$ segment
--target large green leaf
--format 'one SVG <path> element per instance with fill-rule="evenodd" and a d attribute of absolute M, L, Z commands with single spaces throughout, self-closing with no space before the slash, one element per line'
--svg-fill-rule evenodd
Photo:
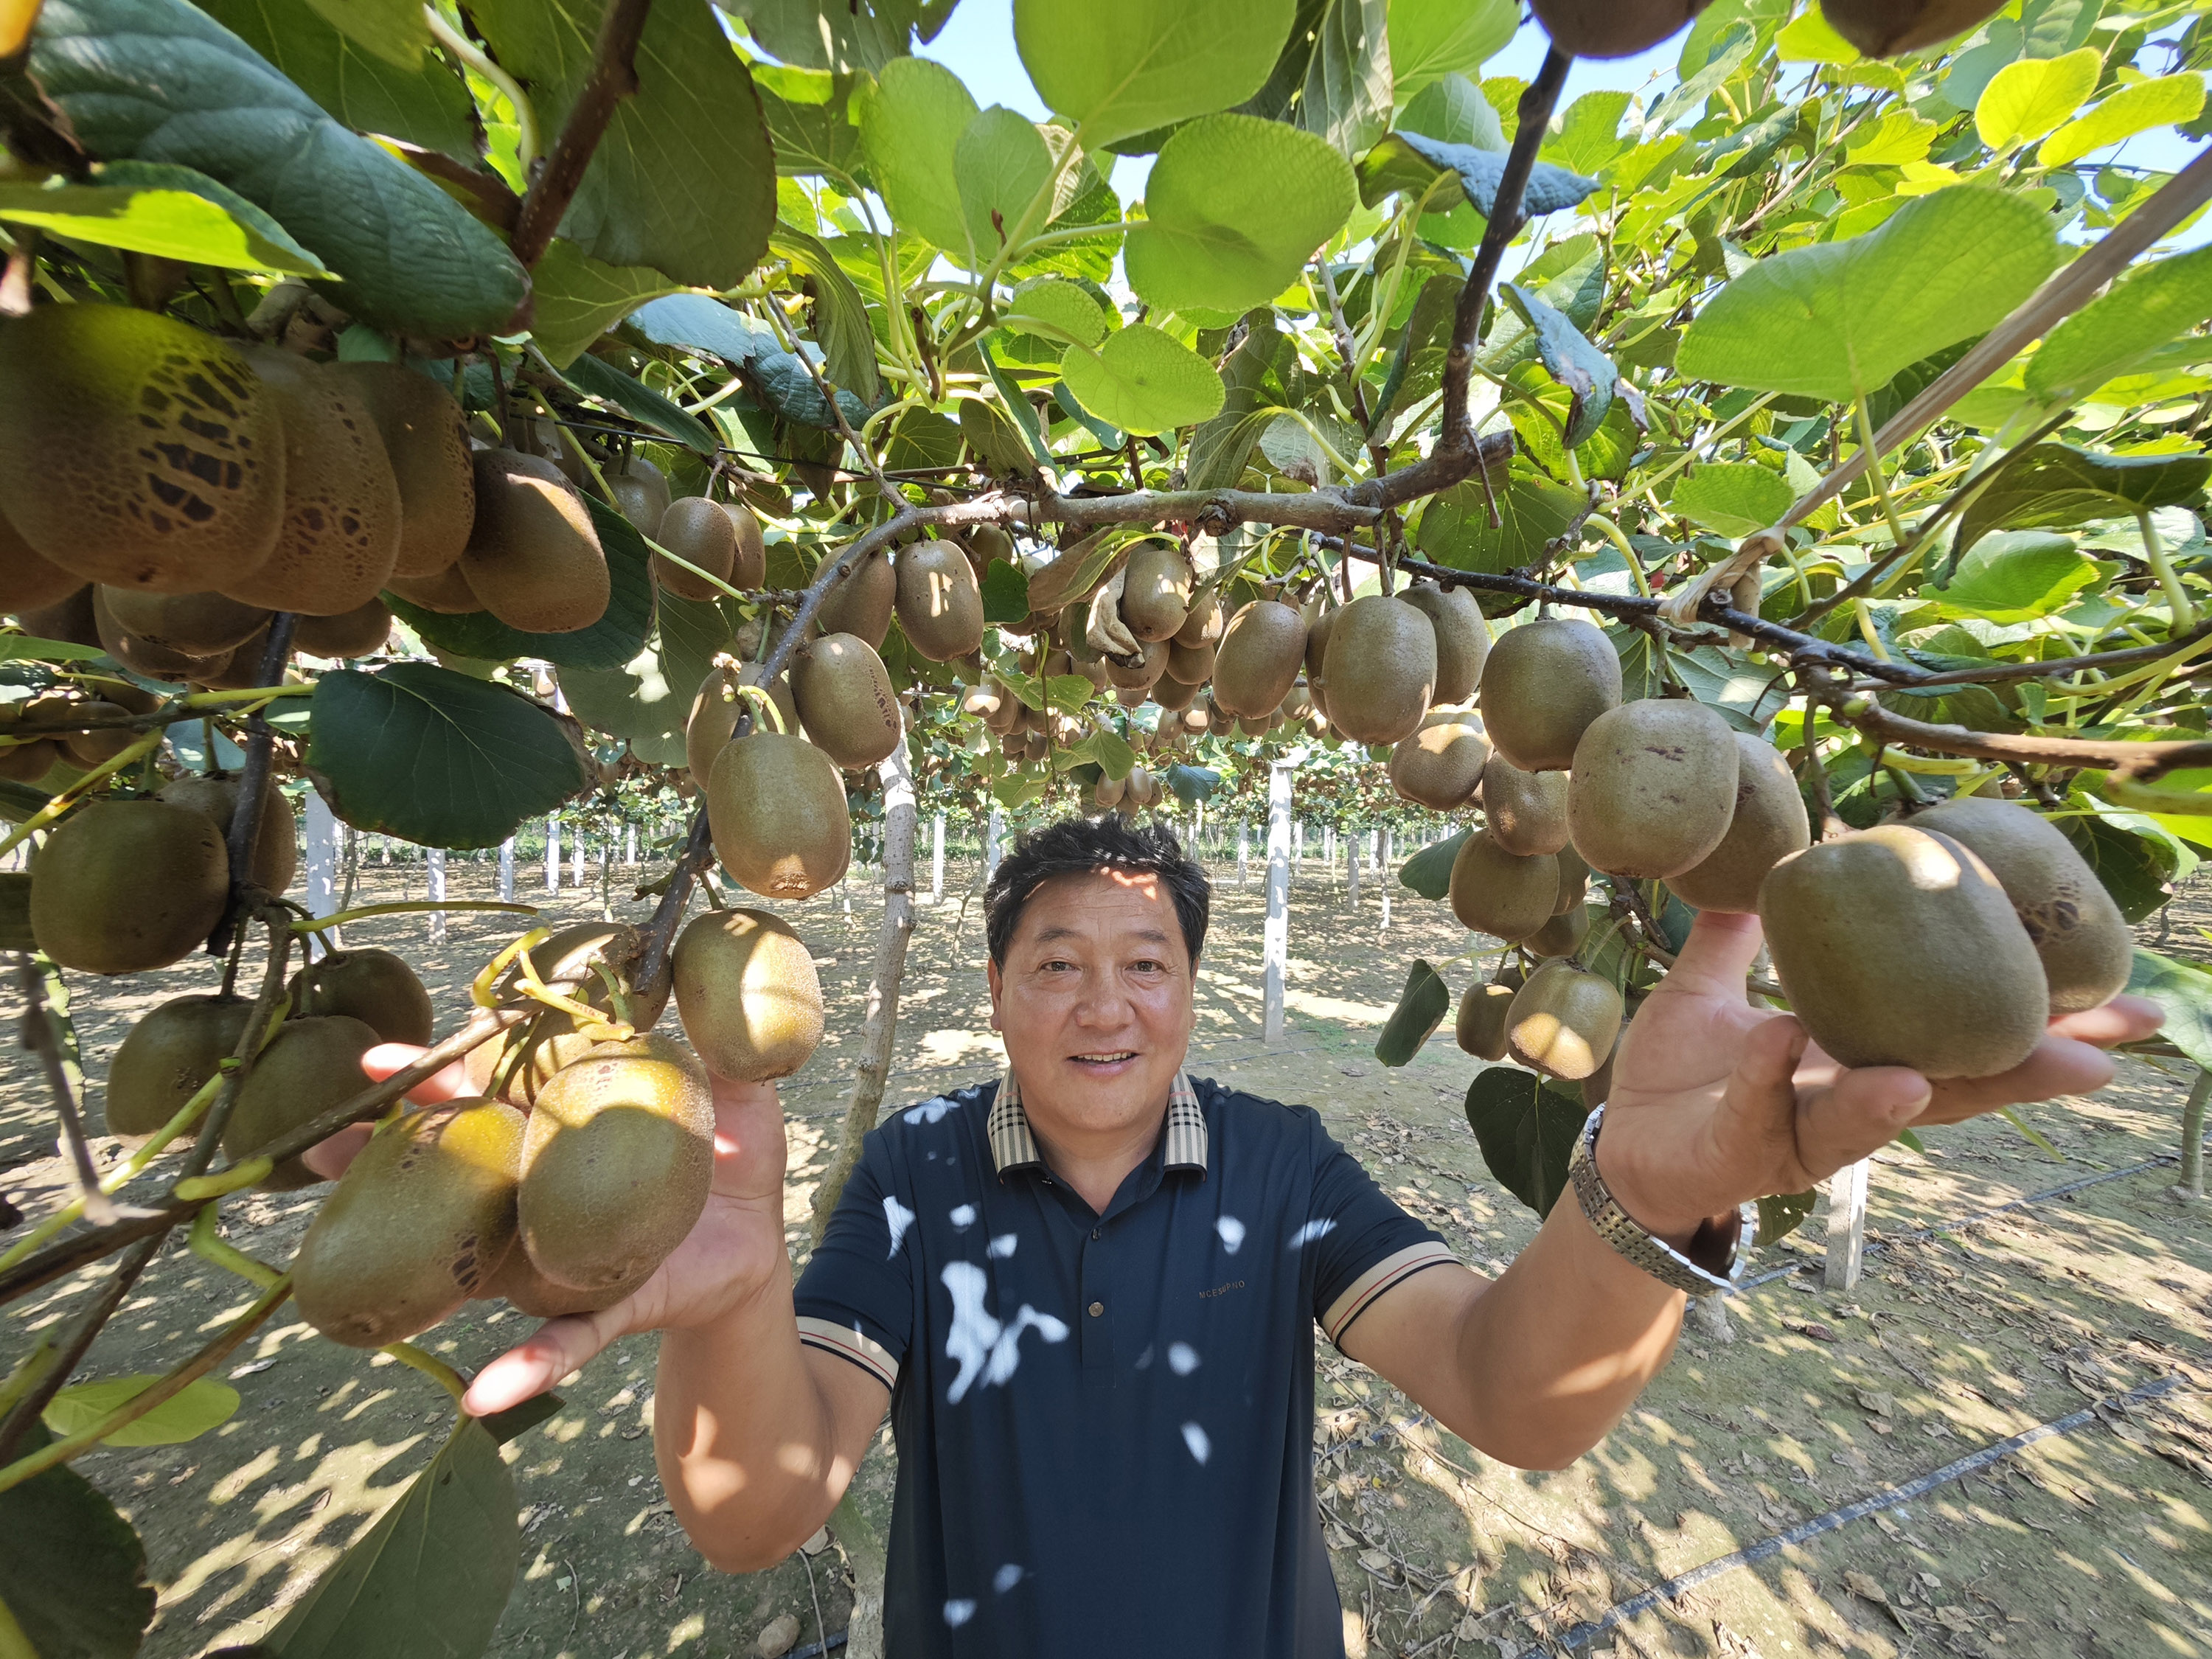
<path fill-rule="evenodd" d="M 643 305 L 629 316 L 629 325 L 653 343 L 720 357 L 734 368 L 743 368 L 764 353 L 780 349 L 774 334 L 719 300 L 703 294 L 672 294 Z"/>
<path fill-rule="evenodd" d="M 430 664 L 404 661 L 369 674 L 350 670 L 325 673 L 315 684 L 309 766 L 336 815 L 359 830 L 386 833 L 434 848 L 469 848 L 495 847 L 524 822 L 547 812 L 588 786 L 590 775 L 580 751 L 560 719 L 502 684 L 483 681 Z"/>
<path fill-rule="evenodd" d="M 1132 434 L 1149 435 L 1210 418 L 1222 410 L 1225 395 L 1223 381 L 1212 365 L 1165 333 L 1148 325 L 1137 324 L 1111 334 L 1096 352 L 1071 346 L 1061 365 L 1066 386 L 1091 414 Z"/>
<path fill-rule="evenodd" d="M 2142 833 L 2103 817 L 2075 815 L 2053 820 L 2088 863 L 2127 921 L 2134 924 L 2157 910 L 2172 895 L 2170 884 L 2178 869 L 2179 855 L 2172 842 L 2160 836 Z"/>
<path fill-rule="evenodd" d="M 1427 961 L 1417 958 L 1411 966 L 1400 1000 L 1377 1037 L 1374 1050 L 1376 1059 L 1386 1066 L 1404 1066 L 1420 1052 L 1451 1007 L 1451 996 L 1447 984 Z"/>
<path fill-rule="evenodd" d="M 1682 337 L 1675 364 L 1680 373 L 1695 379 L 1844 402 L 1881 386 L 1921 358 L 1993 327 L 2042 282 L 2058 261 L 2051 219 L 2033 201 L 1992 187 L 1960 185 L 1910 202 L 1875 230 L 1844 240 L 1803 246 L 1767 258 L 1728 284 L 1701 312 Z"/>
<path fill-rule="evenodd" d="M 2132 269 L 2103 295 L 2052 330 L 2026 367 L 2026 390 L 2047 404 L 2076 401 L 2145 362 L 2157 349 L 2212 319 L 2212 249 L 2197 249 Z"/>
<path fill-rule="evenodd" d="M 1146 217 L 1131 225 L 1123 257 L 1130 285 L 1150 304 L 1164 311 L 1241 312 L 1268 302 L 1295 280 L 1309 257 L 1342 227 L 1356 203 L 1356 185 L 1350 163 L 1321 138 L 1255 116 L 1231 113 L 1203 117 L 1180 128 L 1163 146 L 1146 183 Z"/>
<path fill-rule="evenodd" d="M 1463 74 L 1448 73 L 1426 86 L 1401 107 L 1396 125 L 1402 130 L 1444 142 L 1501 151 L 1510 148 L 1498 114 L 1476 86 Z"/>
<path fill-rule="evenodd" d="M 774 144 L 779 174 L 849 177 L 860 161 L 860 134 L 849 117 L 850 98 L 860 77 L 852 73 L 756 63 L 753 76 Z"/>
<path fill-rule="evenodd" d="M 1023 623 L 1030 613 L 1027 575 L 1019 564 L 996 559 L 988 565 L 980 585 L 986 623 L 995 625 L 1012 625 Z"/>
<path fill-rule="evenodd" d="M 505 1607 L 519 1566 L 520 1540 L 513 1478 L 491 1434 L 479 1422 L 465 1417 L 430 1464 L 288 1613 L 264 1640 L 288 1659 L 474 1659 L 486 1650 Z"/>
<path fill-rule="evenodd" d="M 194 169 L 167 164 L 125 161 L 109 165 L 95 183 L 0 184 L 0 221 L 33 226 L 60 238 L 191 263 L 311 276 L 329 276 L 322 263 L 262 210 Z"/>
<path fill-rule="evenodd" d="M 1082 146 L 1093 152 L 1129 137 L 1240 104 L 1262 88 L 1273 69 L 1295 19 L 1294 0 L 1129 0 L 1103 6 L 1091 0 L 1014 0 L 1014 32 L 1019 55 L 1037 91 L 1051 108 L 1075 121 Z"/>
<path fill-rule="evenodd" d="M 381 148 L 346 131 L 236 36 L 184 0 L 49 0 L 40 13 L 30 60 L 32 71 L 95 156 L 177 163 L 206 173 L 264 210 L 343 280 L 344 305 L 358 317 L 397 331 L 441 339 L 498 331 L 509 325 L 529 289 L 526 274 L 496 235 L 432 183 Z"/>
<path fill-rule="evenodd" d="M 2044 531 L 1996 532 L 1978 539 L 1940 594 L 1943 604 L 2001 624 L 2028 621 L 2064 608 L 2080 591 L 2100 578 L 2097 564 L 2078 551 L 2071 538 Z"/>
<path fill-rule="evenodd" d="M 573 713 L 592 729 L 628 742 L 638 757 L 655 764 L 680 765 L 687 758 L 684 736 L 691 703 L 717 653 L 732 649 L 732 628 L 719 603 L 687 600 L 663 594 L 659 601 L 657 635 L 629 662 L 613 671 L 562 668 L 557 678 Z"/>
<path fill-rule="evenodd" d="M 155 1610 L 157 1594 L 147 1577 L 144 1550 L 136 1533 L 103 1495 L 75 1471 L 64 1466 L 49 1469 L 0 1494 L 0 1601 L 15 1617 L 37 1659 L 131 1659 Z M 50 1443 L 46 1430 L 34 1424 L 15 1449 L 21 1455 Z"/>
<path fill-rule="evenodd" d="M 2193 963 L 2175 960 L 2137 946 L 2126 992 L 2160 1002 L 2166 1017 L 2160 1034 L 2201 1067 L 2212 1070 L 2212 975 Z"/>
<path fill-rule="evenodd" d="M 954 167 L 971 263 L 979 269 L 988 265 L 1004 248 L 1051 175 L 1054 160 L 1036 125 L 1025 117 L 999 105 L 975 114 L 961 134 L 955 149 Z"/>
<path fill-rule="evenodd" d="M 478 167 L 474 106 L 463 78 L 443 55 L 421 50 L 431 39 L 419 7 L 383 0 L 206 0 L 199 7 L 240 37 L 339 123 L 357 131 L 384 135 Z M 362 24 L 381 22 L 384 29 L 363 28 Z M 416 43 L 410 56 L 404 42 Z"/>
<path fill-rule="evenodd" d="M 1352 156 L 1366 149 L 1389 126 L 1393 106 L 1393 78 L 1389 36 L 1389 0 L 1299 0 L 1297 15 L 1284 49 L 1264 87 L 1241 107 L 1245 112 L 1273 122 L 1288 122 L 1322 139 L 1341 155 Z"/>
<path fill-rule="evenodd" d="M 1529 289 L 1512 282 L 1500 285 L 1510 304 L 1533 331 L 1540 359 L 1555 382 L 1570 392 L 1571 402 L 1564 434 L 1565 447 L 1575 449 L 1589 441 L 1602 426 L 1613 404 L 1618 373 L 1611 359 L 1583 336 L 1574 322 Z"/>
<path fill-rule="evenodd" d="M 1430 169 L 1430 177 L 1449 173 L 1459 190 L 1441 189 L 1430 198 L 1431 210 L 1441 212 L 1464 198 L 1486 217 L 1492 216 L 1508 156 L 1500 151 L 1432 139 L 1418 133 L 1398 131 L 1389 135 L 1376 149 L 1393 154 L 1389 147 L 1401 145 Z M 1579 204 L 1597 188 L 1597 182 L 1548 162 L 1539 162 L 1533 167 L 1523 197 L 1524 210 L 1532 217 L 1569 209 Z"/>
<path fill-rule="evenodd" d="M 1956 546 L 1969 550 L 1982 536 L 1996 528 L 2069 528 L 2101 520 L 2133 515 L 2137 511 L 2184 504 L 2194 498 L 2212 476 L 2212 458 L 2192 453 L 2123 457 L 2102 454 L 2057 443 L 2044 443 L 2008 460 L 2001 475 L 1981 493 L 1962 515 Z"/>
<path fill-rule="evenodd" d="M 1490 522 L 1491 498 L 1480 477 L 1461 483 L 1433 498 L 1423 514 L 1416 544 L 1425 557 L 1453 568 L 1500 574 L 1537 561 L 1548 543 L 1561 536 L 1587 509 L 1587 495 L 1516 464 L 1492 476 L 1499 523 L 1495 528 Z"/>
<path fill-rule="evenodd" d="M 214 1378 L 200 1377 L 186 1384 L 183 1389 L 103 1438 L 99 1443 L 117 1448 L 177 1443 L 190 1441 L 227 1421 L 236 1411 L 240 1399 L 237 1390 Z M 110 1413 L 131 1401 L 161 1378 L 148 1374 L 72 1384 L 58 1391 L 42 1413 L 44 1424 L 58 1437 L 67 1438 L 92 1428 Z"/>
<path fill-rule="evenodd" d="M 1393 0 L 1389 9 L 1388 46 L 1396 100 L 1401 108 L 1428 84 L 1454 72 L 1471 77 L 1485 61 L 1510 44 L 1520 23 L 1517 0 Z"/>
<path fill-rule="evenodd" d="M 1221 784 L 1222 775 L 1216 769 L 1177 763 L 1170 765 L 1161 775 L 1178 800 L 1188 805 L 1210 799 Z"/>
<path fill-rule="evenodd" d="M 1234 488 L 1243 477 L 1260 439 L 1281 409 L 1275 394 L 1281 389 L 1273 381 L 1275 358 L 1286 346 L 1272 308 L 1257 308 L 1245 316 L 1246 337 L 1224 361 L 1219 372 L 1225 390 L 1221 412 L 1200 424 L 1192 434 L 1187 471 L 1188 485 L 1194 489 Z"/>
<path fill-rule="evenodd" d="M 1441 900 L 1448 896 L 1451 867 L 1462 847 L 1474 832 L 1464 829 L 1411 856 L 1401 866 L 1398 873 L 1401 884 L 1426 899 Z"/>
<path fill-rule="evenodd" d="M 1751 462 L 1716 462 L 1702 465 L 1676 479 L 1669 501 L 1672 510 L 1721 535 L 1741 538 L 1778 523 L 1796 500 L 1796 492 L 1781 474 Z"/>
<path fill-rule="evenodd" d="M 706 4 L 655 6 L 648 17 L 635 57 L 638 90 L 617 105 L 559 228 L 592 257 L 617 266 L 653 266 L 688 286 L 734 287 L 763 256 L 776 215 L 774 154 L 751 76 Z M 577 100 L 594 62 L 594 44 L 606 0 L 475 0 L 469 11 L 503 66 L 530 86 L 540 124 L 556 133 Z"/>
<path fill-rule="evenodd" d="M 931 59 L 900 58 L 885 66 L 879 84 L 860 101 L 860 145 L 880 195 L 898 227 L 967 263 L 969 257 L 969 232 L 955 161 L 962 137 L 979 112 L 974 99 L 957 74 Z"/>
<path fill-rule="evenodd" d="M 709 428 L 667 398 L 598 357 L 586 355 L 576 358 L 563 370 L 564 377 L 578 392 L 611 404 L 670 440 L 710 459 L 718 452 L 718 440 Z"/>
<path fill-rule="evenodd" d="M 953 9 L 954 0 L 724 0 L 726 9 L 745 19 L 758 43 L 783 63 L 819 70 L 878 72 L 909 51 L 909 37 L 917 31 L 925 42 L 933 37 Z"/>
<path fill-rule="evenodd" d="M 1983 143 L 2001 153 L 2051 133 L 2081 107 L 2094 89 L 2102 70 L 2102 55 L 2094 49 L 2085 48 L 2053 58 L 2026 58 L 2001 68 L 1986 84 L 1974 107 L 1975 125 Z"/>
<path fill-rule="evenodd" d="M 656 296 L 674 295 L 678 286 L 657 270 L 644 266 L 616 267 L 592 258 L 568 240 L 556 238 L 533 271 L 534 305 L 532 334 L 540 349 L 556 368 L 565 368 L 608 330 Z"/>
<path fill-rule="evenodd" d="M 2052 132 L 2038 149 L 2037 165 L 2045 167 L 2058 167 L 2156 127 L 2190 122 L 2202 111 L 2205 100 L 2205 87 L 2200 73 L 2171 75 L 2119 88 L 2088 112 Z"/>
<path fill-rule="evenodd" d="M 1468 1089 L 1464 1109 L 1491 1175 L 1539 1216 L 1546 1215 L 1567 1183 L 1567 1167 L 1576 1136 L 1580 1133 L 1588 1115 L 1578 1095 L 1571 1097 L 1546 1085 L 1535 1073 L 1509 1066 L 1491 1066 L 1480 1072 Z"/>

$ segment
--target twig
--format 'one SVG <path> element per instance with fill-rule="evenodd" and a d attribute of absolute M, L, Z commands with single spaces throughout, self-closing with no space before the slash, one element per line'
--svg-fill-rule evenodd
<path fill-rule="evenodd" d="M 75 1170 L 84 1214 L 100 1225 L 118 1218 L 119 1209 L 103 1190 L 86 1136 L 78 1096 L 45 994 L 46 972 L 38 957 L 25 952 L 18 957 L 18 979 L 25 1000 L 22 1031 L 23 1046 L 37 1054 L 46 1073 L 66 1147 Z"/>
<path fill-rule="evenodd" d="M 236 799 L 227 836 L 230 900 L 207 945 L 210 955 L 225 955 L 246 902 L 247 889 L 268 787 L 274 732 L 258 706 L 248 721 L 248 736 Z M 280 611 L 274 616 L 258 667 L 258 678 L 263 686 L 280 684 L 298 621 L 297 613 Z"/>
<path fill-rule="evenodd" d="M 1809 672 L 1798 677 L 1806 694 L 1802 750 L 1806 777 L 1804 781 L 1813 792 L 1816 811 L 1817 839 L 1824 841 L 1844 832 L 1847 828 L 1834 811 L 1832 794 L 1819 749 L 1816 731 L 1820 707 L 1820 678 Z"/>
<path fill-rule="evenodd" d="M 1961 726 L 1922 722 L 1892 713 L 1870 698 L 1853 697 L 1829 707 L 1832 718 L 1885 743 L 2015 764 L 2127 771 L 2140 778 L 2148 768 L 2167 770 L 2207 764 L 2212 751 L 2203 741 L 2139 742 L 2049 738 L 1973 732 Z"/>
<path fill-rule="evenodd" d="M 532 181 L 519 213 L 510 247 L 525 268 L 533 267 L 546 251 L 620 102 L 639 89 L 634 61 L 653 0 L 613 0 L 603 14 L 594 46 L 592 67 L 568 114 L 557 139 Z"/>

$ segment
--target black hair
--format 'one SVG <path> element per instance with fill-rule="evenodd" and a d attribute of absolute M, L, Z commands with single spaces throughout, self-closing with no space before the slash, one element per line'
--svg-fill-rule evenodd
<path fill-rule="evenodd" d="M 1118 870 L 1157 874 L 1170 891 L 1191 961 L 1194 965 L 1202 949 L 1210 916 L 1210 883 L 1200 865 L 1185 854 L 1176 836 L 1164 825 L 1137 827 L 1110 812 L 1095 820 L 1079 817 L 1064 820 L 1020 837 L 994 874 L 986 890 L 987 940 L 991 960 L 1001 967 L 1024 911 L 1037 890 L 1046 882 L 1060 876 Z"/>

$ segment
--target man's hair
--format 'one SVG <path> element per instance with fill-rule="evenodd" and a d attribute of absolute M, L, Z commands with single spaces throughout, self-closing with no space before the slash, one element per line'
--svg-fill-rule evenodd
<path fill-rule="evenodd" d="M 1177 836 L 1164 826 L 1136 827 L 1111 812 L 1097 819 L 1069 818 L 1022 836 L 1001 862 L 986 890 L 987 939 L 991 959 L 1002 967 L 1022 915 L 1042 884 L 1060 876 L 1127 872 L 1156 874 L 1171 896 L 1191 962 L 1196 963 L 1210 921 L 1210 884 L 1200 863 L 1185 854 Z"/>

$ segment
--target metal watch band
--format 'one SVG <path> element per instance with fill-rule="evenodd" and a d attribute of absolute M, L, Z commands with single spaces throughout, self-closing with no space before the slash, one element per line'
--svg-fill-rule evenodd
<path fill-rule="evenodd" d="M 1731 1292 L 1743 1269 L 1746 1252 L 1757 1230 L 1757 1212 L 1754 1206 L 1741 1206 L 1731 1224 L 1727 1220 L 1708 1220 L 1692 1240 L 1687 1253 L 1678 1251 L 1650 1233 L 1620 1206 L 1602 1180 L 1595 1161 L 1595 1148 L 1606 1109 L 1601 1105 L 1590 1114 L 1570 1155 L 1569 1176 L 1580 1206 L 1598 1237 L 1626 1261 L 1667 1285 L 1693 1296 Z"/>

